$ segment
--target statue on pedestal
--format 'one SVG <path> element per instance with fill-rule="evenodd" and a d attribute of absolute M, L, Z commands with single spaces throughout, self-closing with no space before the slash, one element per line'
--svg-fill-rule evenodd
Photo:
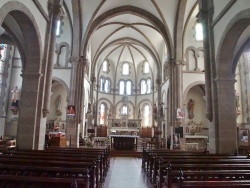
<path fill-rule="evenodd" d="M 12 92 L 11 105 L 11 110 L 15 116 L 18 112 L 19 110 L 19 91 L 17 86 L 10 92 Z"/>
<path fill-rule="evenodd" d="M 61 106 L 61 95 L 58 95 L 57 99 L 56 97 L 56 110 L 57 108 L 56 112 L 57 116 L 61 116 L 62 115 Z"/>
<path fill-rule="evenodd" d="M 188 117 L 189 119 L 193 119 L 194 117 L 194 107 L 195 103 L 193 99 L 190 99 L 187 105 Z"/>

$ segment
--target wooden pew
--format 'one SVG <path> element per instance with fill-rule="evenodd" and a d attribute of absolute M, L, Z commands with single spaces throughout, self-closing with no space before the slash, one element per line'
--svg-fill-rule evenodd
<path fill-rule="evenodd" d="M 237 173 L 237 171 L 233 172 L 235 173 L 233 176 L 232 172 L 227 171 L 229 172 L 223 171 L 225 172 L 217 171 L 219 172 L 213 171 L 209 171 L 206 173 L 205 171 L 201 172 L 194 172 L 196 171 L 190 172 L 191 171 L 185 173 L 189 173 L 189 176 L 187 174 L 185 179 L 184 174 L 182 170 L 179 177 L 177 177 L 177 188 L 189 187 L 196 188 L 218 187 L 224 187 L 222 188 L 233 187 L 250 187 L 250 182 L 249 178 L 250 176 L 249 172 L 245 172 L 241 173 L 242 172 Z M 211 179 L 207 179 L 199 180 L 200 177 L 210 178 Z M 191 180 L 186 180 L 188 176 Z M 192 179 L 196 176 L 197 180 Z M 169 188 L 172 185 L 168 185 Z M 222 177 L 222 178 L 219 177 L 223 176 Z M 190 176 L 192 177 L 191 179 Z"/>
<path fill-rule="evenodd" d="M 51 188 L 57 187 L 55 188 L 63 188 L 67 187 L 72 188 L 78 187 L 85 188 L 89 188 L 89 182 L 83 179 L 79 179 L 75 180 L 74 178 L 62 178 L 42 177 L 35 177 L 37 176 L 30 177 L 26 176 L 6 175 L 2 175 L 1 173 L 0 178 L 0 187 L 17 188 L 38 188 L 42 187 Z"/>
<path fill-rule="evenodd" d="M 96 154 L 98 153 L 102 155 L 102 158 L 104 158 L 103 162 L 104 174 L 104 178 L 107 174 L 107 173 L 110 163 L 110 148 L 108 147 L 102 147 L 98 148 L 51 148 L 44 150 L 21 150 L 22 152 L 29 151 L 27 152 L 35 151 L 35 153 L 39 152 L 54 153 L 63 153 L 61 154 L 65 155 L 65 153 L 71 153 L 78 154 L 76 153 L 87 154 Z M 19 149 L 18 151 L 20 151 Z"/>
<path fill-rule="evenodd" d="M 198 171 L 190 171 L 192 170 L 183 171 L 182 170 L 176 171 L 178 170 L 174 171 L 172 169 L 168 175 L 168 181 L 165 182 L 167 187 L 173 187 L 174 185 L 173 183 L 177 184 L 175 186 L 181 183 L 182 180 L 189 181 L 214 181 L 243 180 L 249 180 L 250 178 L 250 170 L 212 170 L 206 171 L 208 170 Z"/>
<path fill-rule="evenodd" d="M 41 160 L 47 160 L 64 161 L 79 162 L 83 162 L 94 163 L 96 166 L 96 173 L 95 171 L 96 182 L 102 183 L 104 182 L 103 175 L 103 169 L 102 164 L 98 156 L 94 157 L 86 157 L 71 155 L 66 156 L 60 155 L 61 156 L 53 155 L 45 155 L 39 154 L 41 155 L 34 155 L 32 156 L 32 160 L 36 160 L 34 159 Z M 27 159 L 27 160 L 31 158 L 31 156 L 29 155 L 15 153 L 11 155 L 5 154 L 0 155 L 1 158 L 22 159 Z"/>
<path fill-rule="evenodd" d="M 216 163 L 220 164 L 224 164 L 243 163 L 250 163 L 250 159 L 245 156 L 234 156 L 220 155 L 216 156 L 216 155 L 196 156 L 173 156 L 169 155 L 171 156 L 160 156 L 158 159 L 158 156 L 155 156 L 149 167 L 148 174 L 148 175 L 151 179 L 151 181 L 154 185 L 156 182 L 156 176 L 158 175 L 158 171 L 164 173 L 162 169 L 167 168 L 168 163 L 175 164 L 193 164 L 197 163 L 202 164 L 216 164 Z"/>
<path fill-rule="evenodd" d="M 99 187 L 101 186 L 99 180 L 96 176 L 96 167 L 94 163 L 92 162 L 83 162 L 61 161 L 49 160 L 31 159 L 25 159 L 11 158 L 9 155 L 9 158 L 4 158 L 0 157 L 0 164 L 5 165 L 25 166 L 46 167 L 51 168 L 56 167 L 68 169 L 66 168 L 79 168 L 82 170 L 86 169 L 87 168 L 89 169 L 90 179 L 90 188 L 94 188 Z"/>
<path fill-rule="evenodd" d="M 173 180 L 171 177 L 172 170 L 174 174 L 175 173 L 181 169 L 184 171 L 190 171 L 197 172 L 198 175 L 198 172 L 207 171 L 217 171 L 222 170 L 226 172 L 229 171 L 233 172 L 234 171 L 236 172 L 240 170 L 243 171 L 250 171 L 250 164 L 238 163 L 240 164 L 217 164 L 219 163 L 213 164 L 199 164 L 199 161 L 196 162 L 198 163 L 192 164 L 169 164 L 169 168 L 168 166 L 166 169 L 160 168 L 159 175 L 159 181 L 155 184 L 157 184 L 159 188 L 161 188 L 163 183 L 164 183 L 164 178 L 162 177 L 166 176 L 166 180 L 167 184 L 171 185 Z"/>
<path fill-rule="evenodd" d="M 220 164 L 221 166 L 221 163 L 226 165 L 226 167 L 229 162 L 229 167 L 233 169 L 237 169 L 239 166 L 232 168 L 232 163 L 244 163 L 248 164 L 250 162 L 247 156 L 224 155 L 210 154 L 206 154 L 199 152 L 176 152 L 159 150 L 155 151 L 151 150 L 152 151 L 144 151 L 143 158 L 144 156 L 144 162 L 143 160 L 142 166 L 146 172 L 147 172 L 149 177 L 151 178 L 151 182 L 157 187 L 157 183 L 161 188 L 163 181 L 164 183 L 163 176 L 167 176 L 169 174 L 167 174 L 169 169 L 174 170 L 170 168 L 166 168 L 169 161 L 174 161 L 172 165 L 175 165 L 175 163 L 179 164 L 179 168 L 181 168 L 181 163 L 185 164 L 186 165 L 185 163 L 189 163 L 195 166 L 195 163 L 199 163 L 208 164 L 212 167 L 210 164 L 215 163 L 214 165 Z M 203 169 L 200 168 L 199 170 L 206 170 L 206 166 L 202 166 Z M 161 158 L 161 163 L 159 162 L 159 158 Z M 156 177 L 158 177 L 158 181 L 156 181 Z M 239 168 L 243 168 L 242 166 Z"/>
<path fill-rule="evenodd" d="M 147 171 L 149 166 L 149 161 L 156 155 L 162 155 L 160 154 L 169 155 L 179 155 L 192 156 L 196 155 L 201 156 L 201 155 L 205 155 L 207 154 L 206 150 L 205 152 L 197 151 L 189 151 L 177 150 L 179 151 L 173 150 L 155 150 L 143 149 L 142 160 L 142 169 L 143 167 L 144 171 Z"/>
<path fill-rule="evenodd" d="M 86 159 L 85 161 L 89 159 L 86 158 L 90 158 L 100 157 L 99 160 L 100 160 L 100 164 L 99 169 L 100 167 L 100 173 L 102 182 L 103 182 L 108 170 L 109 166 L 108 160 L 106 160 L 110 157 L 108 156 L 105 157 L 103 153 L 104 152 L 103 150 L 99 151 L 100 150 L 95 151 L 91 151 L 91 153 L 88 149 L 86 153 L 85 150 L 80 150 L 76 148 L 77 149 L 71 150 L 67 150 L 64 152 L 61 151 L 63 150 L 48 150 L 50 151 L 44 150 L 27 150 L 9 151 L 8 151 L 3 154 L 20 155 L 41 156 L 45 156 L 64 157 L 73 157 L 77 158 L 75 160 L 85 157 Z"/>

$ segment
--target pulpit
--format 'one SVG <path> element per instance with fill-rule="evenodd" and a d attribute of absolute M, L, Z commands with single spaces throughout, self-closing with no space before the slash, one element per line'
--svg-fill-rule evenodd
<path fill-rule="evenodd" d="M 66 147 L 66 137 L 64 136 L 56 136 L 52 137 L 49 141 L 51 146 L 53 146 Z"/>
<path fill-rule="evenodd" d="M 138 137 L 140 136 L 130 135 L 110 135 L 111 143 L 111 148 L 117 150 L 137 150 L 138 141 Z"/>

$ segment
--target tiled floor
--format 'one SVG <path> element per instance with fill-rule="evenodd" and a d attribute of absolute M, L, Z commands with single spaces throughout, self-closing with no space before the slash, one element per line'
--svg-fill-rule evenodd
<path fill-rule="evenodd" d="M 107 175 L 104 185 L 104 188 L 151 188 L 153 187 L 150 183 L 148 179 L 145 175 L 141 168 L 141 159 L 139 158 L 125 157 L 114 157 L 112 158 L 111 159 L 110 168 Z"/>

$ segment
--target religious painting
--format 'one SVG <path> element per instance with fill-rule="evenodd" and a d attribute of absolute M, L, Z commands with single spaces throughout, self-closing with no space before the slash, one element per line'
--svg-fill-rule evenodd
<path fill-rule="evenodd" d="M 239 145 L 242 146 L 249 146 L 249 129 L 240 129 L 239 132 Z"/>
<path fill-rule="evenodd" d="M 75 106 L 73 105 L 69 105 L 67 109 L 67 115 L 75 115 Z"/>
<path fill-rule="evenodd" d="M 185 115 L 185 111 L 182 109 L 181 108 L 177 108 L 177 119 L 184 119 Z"/>

